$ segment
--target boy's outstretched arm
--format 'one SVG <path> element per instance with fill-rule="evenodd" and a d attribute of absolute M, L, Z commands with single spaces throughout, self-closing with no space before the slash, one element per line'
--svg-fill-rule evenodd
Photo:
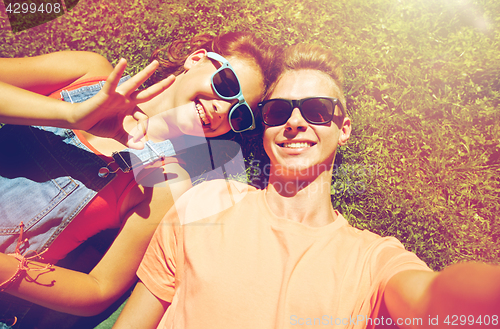
<path fill-rule="evenodd" d="M 440 272 L 408 271 L 400 272 L 390 279 L 384 293 L 384 301 L 393 320 L 411 318 L 422 318 L 422 323 L 414 322 L 415 326 L 400 325 L 401 328 L 428 328 L 436 328 L 447 327 L 455 321 L 455 325 L 465 325 L 479 326 L 478 321 L 483 321 L 486 315 L 493 327 L 500 325 L 500 266 L 470 262 L 452 265 Z M 495 325 L 490 321 L 496 321 Z"/>
<path fill-rule="evenodd" d="M 113 328 L 122 329 L 141 329 L 156 328 L 170 304 L 170 303 L 159 299 L 148 290 L 143 283 L 139 281 L 136 286 L 131 296 L 125 306 Z"/>

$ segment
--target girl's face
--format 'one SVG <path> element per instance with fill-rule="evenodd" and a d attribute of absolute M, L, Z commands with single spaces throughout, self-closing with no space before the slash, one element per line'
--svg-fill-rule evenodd
<path fill-rule="evenodd" d="M 206 51 L 200 50 L 189 56 L 184 66 L 186 71 L 177 77 L 178 83 L 174 99 L 174 108 L 182 107 L 177 116 L 178 124 L 184 134 L 211 137 L 219 136 L 226 133 L 231 129 L 228 118 L 229 112 L 233 105 L 237 103 L 237 100 L 224 100 L 219 97 L 212 88 L 211 77 L 221 65 L 219 62 L 206 57 Z M 255 63 L 232 56 L 226 58 L 234 69 L 238 77 L 245 100 L 252 108 L 256 107 L 264 92 L 263 78 Z"/>

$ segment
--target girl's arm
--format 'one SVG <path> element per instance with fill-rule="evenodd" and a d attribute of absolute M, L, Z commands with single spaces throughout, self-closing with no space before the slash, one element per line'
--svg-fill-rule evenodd
<path fill-rule="evenodd" d="M 126 223 L 108 251 L 95 268 L 88 274 L 73 271 L 57 267 L 50 271 L 28 271 L 24 277 L 19 279 L 5 291 L 11 294 L 58 311 L 84 316 L 94 315 L 103 311 L 123 294 L 136 280 L 136 271 L 152 236 L 158 224 L 170 207 L 174 204 L 175 196 L 180 194 L 192 186 L 188 174 L 177 164 L 168 164 L 168 173 L 176 165 L 175 173 L 179 176 L 167 184 L 157 185 L 153 188 L 141 188 L 141 192 L 137 191 L 131 197 L 136 198 L 141 197 L 142 201 L 128 213 Z M 11 256 L 0 254 L 0 282 L 8 279 L 15 271 L 19 262 Z M 46 264 L 31 262 L 31 267 L 41 267 Z"/>
<path fill-rule="evenodd" d="M 27 90 L 43 95 L 47 95 L 68 85 L 80 79 L 98 76 L 107 76 L 112 72 L 113 68 L 111 64 L 102 56 L 96 53 L 81 51 L 62 51 L 34 57 L 14 58 L 0 58 L 0 81 Z"/>
<path fill-rule="evenodd" d="M 72 112 L 74 105 L 69 103 L 63 102 L 34 93 L 17 87 L 0 81 L 0 99 L 2 99 L 0 106 L 0 122 L 8 124 L 27 125 L 33 125 L 54 126 L 68 128 L 71 126 L 70 118 L 69 114 Z"/>
<path fill-rule="evenodd" d="M 80 79 L 93 76 L 102 76 L 107 77 L 113 70 L 111 64 L 103 57 L 95 53 L 72 51 L 64 51 L 34 57 L 16 58 L 0 58 L 0 98 L 3 102 L 0 106 L 0 122 L 4 123 L 26 125 L 44 125 L 57 126 L 65 128 L 73 128 L 70 115 L 75 106 L 42 96 L 50 94 Z"/>
<path fill-rule="evenodd" d="M 113 70 L 110 64 L 103 57 L 93 53 L 85 52 L 62 52 L 30 58 L 0 58 L 0 98 L 2 102 L 0 106 L 0 123 L 23 125 L 41 125 L 83 130 L 98 136 L 113 138 L 128 146 L 129 137 L 123 126 L 124 118 L 128 115 L 133 115 L 136 120 L 146 120 L 146 116 L 135 106 L 149 100 L 164 90 L 173 82 L 174 78 L 170 77 L 147 89 L 140 91 L 135 90 L 157 69 L 158 63 L 153 62 L 131 79 L 118 87 L 119 80 L 126 68 L 126 61 L 122 59 Z M 50 93 L 78 80 L 97 75 L 109 76 L 103 88 L 98 94 L 87 101 L 79 104 L 72 104 L 52 99 L 41 95 Z"/>

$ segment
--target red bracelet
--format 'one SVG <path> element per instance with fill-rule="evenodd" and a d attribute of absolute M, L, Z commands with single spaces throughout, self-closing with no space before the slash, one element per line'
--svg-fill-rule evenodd
<path fill-rule="evenodd" d="M 8 254 L 18 260 L 19 264 L 15 273 L 7 280 L 0 284 L 0 292 L 4 291 L 20 277 L 28 271 L 28 270 L 39 271 L 51 268 L 52 266 L 51 264 L 47 264 L 46 266 L 39 269 L 31 269 L 28 265 L 28 261 L 41 256 L 45 251 L 41 253 L 37 253 L 36 251 L 28 251 L 27 253 L 31 252 L 35 252 L 35 255 L 29 257 L 25 257 L 25 256 L 21 254 L 19 248 L 22 243 L 26 242 L 26 238 L 23 242 L 24 225 L 22 221 L 19 225 L 20 227 L 20 233 L 14 254 Z"/>

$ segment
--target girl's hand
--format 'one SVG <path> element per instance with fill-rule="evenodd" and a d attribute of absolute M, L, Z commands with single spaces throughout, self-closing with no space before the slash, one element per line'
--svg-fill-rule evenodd
<path fill-rule="evenodd" d="M 144 90 L 136 90 L 152 75 L 159 65 L 157 61 L 154 61 L 136 75 L 119 86 L 118 83 L 126 68 L 126 60 L 121 59 L 106 81 L 101 91 L 89 100 L 79 104 L 71 116 L 70 120 L 73 124 L 73 128 L 86 131 L 97 136 L 112 138 L 127 146 L 138 148 L 137 144 L 129 143 L 129 135 L 124 128 L 124 121 L 125 117 L 131 115 L 137 122 L 142 121 L 148 118 L 136 105 L 147 101 L 159 94 L 169 87 L 176 78 L 171 76 Z"/>
<path fill-rule="evenodd" d="M 136 117 L 137 123 L 136 127 L 131 130 L 129 134 L 129 140 L 127 144 L 130 147 L 140 149 L 144 147 L 144 142 L 148 141 L 159 142 L 177 137 L 183 135 L 188 135 L 201 137 L 205 137 L 205 135 L 201 121 L 196 113 L 194 101 L 189 103 L 170 109 L 165 109 L 161 112 L 151 117 L 143 118 Z"/>

